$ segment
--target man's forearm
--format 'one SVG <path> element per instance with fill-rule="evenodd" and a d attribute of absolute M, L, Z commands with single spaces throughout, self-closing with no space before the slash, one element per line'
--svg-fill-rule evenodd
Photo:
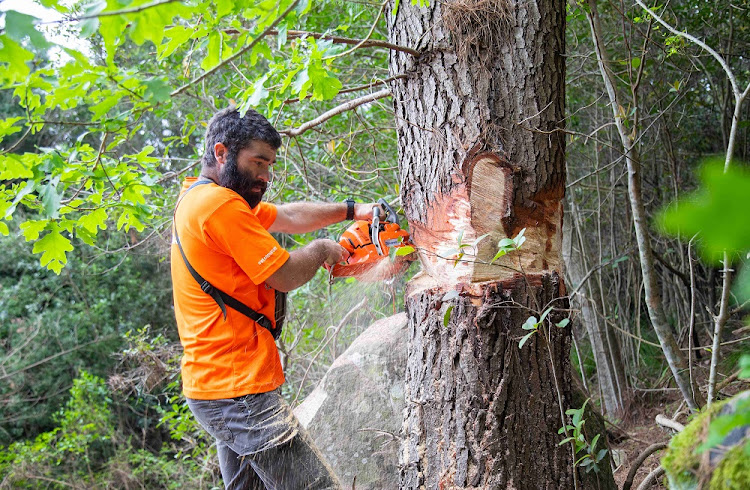
<path fill-rule="evenodd" d="M 345 220 L 347 212 L 347 207 L 345 203 L 305 202 L 296 202 L 277 206 L 278 212 L 276 221 L 268 231 L 294 234 L 305 233 L 317 230 L 338 222 Z"/>
<path fill-rule="evenodd" d="M 297 288 L 308 282 L 315 274 L 318 269 L 323 265 L 328 257 L 329 253 L 323 240 L 315 240 L 307 245 L 291 252 L 288 260 L 273 274 L 266 281 L 267 284 L 277 290 L 284 292 L 288 292 Z"/>
<path fill-rule="evenodd" d="M 277 217 L 275 222 L 270 226 L 269 231 L 293 234 L 311 232 L 341 221 L 345 220 L 347 215 L 347 203 L 299 202 L 280 205 L 277 206 Z M 373 208 L 380 205 L 376 203 L 355 203 L 354 208 L 354 220 L 361 220 L 372 218 Z"/>

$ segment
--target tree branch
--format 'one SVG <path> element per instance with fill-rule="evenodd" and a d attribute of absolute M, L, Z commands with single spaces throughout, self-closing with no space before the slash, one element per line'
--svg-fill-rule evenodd
<path fill-rule="evenodd" d="M 341 90 L 337 93 L 340 94 L 355 92 L 365 90 L 389 83 L 394 80 L 406 78 L 408 76 L 405 74 L 400 74 L 393 76 L 386 79 L 380 80 L 367 84 Z M 283 102 L 286 104 L 300 102 L 298 98 L 288 99 Z M 311 98 L 313 94 L 308 94 L 303 100 Z"/>
<path fill-rule="evenodd" d="M 328 111 L 316 118 L 303 124 L 297 128 L 292 128 L 280 131 L 280 133 L 290 137 L 298 136 L 308 130 L 319 125 L 337 115 L 359 106 L 391 95 L 390 89 L 383 89 L 383 90 L 354 99 L 340 105 Z"/>
<path fill-rule="evenodd" d="M 358 45 L 358 47 L 381 47 L 396 51 L 404 52 L 412 55 L 416 57 L 420 55 L 419 51 L 413 49 L 405 46 L 398 45 L 381 40 L 356 39 L 334 36 L 329 34 L 291 30 L 287 32 L 287 38 L 298 38 L 311 37 L 317 39 L 329 40 L 335 43 L 340 44 Z M 278 35 L 278 31 L 272 31 L 268 34 Z"/>
<path fill-rule="evenodd" d="M 652 445 L 646 448 L 638 457 L 631 466 L 626 479 L 621 490 L 628 490 L 632 487 L 633 481 L 636 475 L 637 471 L 648 457 L 657 451 L 664 449 L 669 445 L 665 442 L 661 442 Z"/>
<path fill-rule="evenodd" d="M 249 44 L 230 57 L 224 60 L 217 65 L 171 93 L 170 96 L 173 97 L 178 95 L 185 91 L 189 88 L 217 71 L 222 67 L 238 58 L 254 47 L 257 43 L 265 37 L 273 32 L 278 32 L 273 29 L 295 8 L 301 0 L 296 0 L 278 17 L 258 36 Z"/>
<path fill-rule="evenodd" d="M 91 14 L 69 19 L 63 19 L 45 22 L 41 22 L 40 24 L 46 24 L 72 22 L 77 22 L 90 19 L 110 16 L 123 15 L 142 12 L 148 9 L 176 2 L 181 0 L 159 0 L 154 2 L 136 7 L 113 11 L 106 11 L 95 14 Z"/>

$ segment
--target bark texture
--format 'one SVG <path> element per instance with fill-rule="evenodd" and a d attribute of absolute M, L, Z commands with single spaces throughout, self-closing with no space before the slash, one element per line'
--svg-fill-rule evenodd
<path fill-rule="evenodd" d="M 449 325 L 444 327 L 444 310 L 440 300 L 442 293 L 432 290 L 408 297 L 410 341 L 406 375 L 407 406 L 402 449 L 401 488 L 514 488 L 543 489 L 574 488 L 569 446 L 560 447 L 558 431 L 562 424 L 557 390 L 562 390 L 562 402 L 567 409 L 570 402 L 569 336 L 567 331 L 553 327 L 549 343 L 535 337 L 519 350 L 519 340 L 526 332 L 520 327 L 530 314 L 521 304 L 555 305 L 554 300 L 562 295 L 560 279 L 553 273 L 538 277 L 518 278 L 483 285 L 480 298 L 465 290 L 455 302 Z M 559 313 L 553 320 L 560 320 Z"/>
<path fill-rule="evenodd" d="M 411 282 L 406 301 L 409 320 L 409 351 L 406 378 L 406 403 L 401 460 L 401 488 L 574 488 L 571 446 L 558 446 L 565 409 L 570 408 L 569 330 L 544 324 L 547 340 L 540 331 L 519 350 L 525 320 L 553 305 L 552 321 L 561 320 L 566 304 L 561 266 L 562 199 L 564 192 L 564 138 L 560 130 L 564 116 L 564 43 L 565 3 L 558 1 L 433 2 L 423 8 L 403 1 L 388 17 L 390 42 L 416 49 L 420 56 L 391 52 L 391 75 L 406 74 L 391 84 L 398 131 L 402 201 L 422 265 L 422 272 Z M 501 238 L 514 237 L 525 227 L 527 240 L 523 247 L 490 264 Z M 486 233 L 487 237 L 458 260 L 449 251 Z"/>

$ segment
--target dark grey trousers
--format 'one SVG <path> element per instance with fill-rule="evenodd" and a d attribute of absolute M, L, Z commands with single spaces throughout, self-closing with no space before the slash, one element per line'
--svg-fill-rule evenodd
<path fill-rule="evenodd" d="M 332 489 L 338 490 L 342 488 L 332 469 L 294 415 L 290 407 L 283 399 L 278 391 L 248 395 L 232 399 L 208 400 L 187 399 L 188 405 L 198 421 L 216 440 L 221 474 L 227 489 L 273 490 Z"/>

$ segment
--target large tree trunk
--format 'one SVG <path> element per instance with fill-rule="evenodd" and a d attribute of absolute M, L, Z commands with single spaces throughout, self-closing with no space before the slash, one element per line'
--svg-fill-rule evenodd
<path fill-rule="evenodd" d="M 409 75 L 392 83 L 400 153 L 401 197 L 424 270 L 411 282 L 407 299 L 409 323 L 409 355 L 406 377 L 406 406 L 401 459 L 401 488 L 574 488 L 571 446 L 558 446 L 565 409 L 570 408 L 569 330 L 545 324 L 541 331 L 519 350 L 525 320 L 549 307 L 567 308 L 561 270 L 562 199 L 564 192 L 564 137 L 560 130 L 564 116 L 564 1 L 503 2 L 497 1 L 432 2 L 421 8 L 403 0 L 388 21 L 390 41 L 417 49 L 421 57 L 395 51 L 391 56 L 390 73 Z M 517 250 L 490 264 L 501 238 L 516 236 L 523 227 L 528 240 Z M 489 236 L 459 261 L 447 259 L 460 240 L 467 244 L 485 233 Z M 549 317 L 558 322 L 564 315 L 556 310 Z M 444 297 L 450 290 L 460 293 L 451 299 Z"/>

